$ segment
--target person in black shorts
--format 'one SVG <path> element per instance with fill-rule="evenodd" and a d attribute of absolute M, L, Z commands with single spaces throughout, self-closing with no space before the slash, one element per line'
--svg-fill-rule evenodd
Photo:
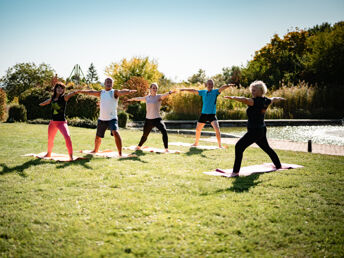
<path fill-rule="evenodd" d="M 212 125 L 216 133 L 219 148 L 222 148 L 221 141 L 221 135 L 219 125 L 216 116 L 216 103 L 218 95 L 224 90 L 231 86 L 234 86 L 234 84 L 226 85 L 221 86 L 219 89 L 214 89 L 214 84 L 213 80 L 208 80 L 206 83 L 207 90 L 199 90 L 184 88 L 179 91 L 186 91 L 198 94 L 202 97 L 202 112 L 197 124 L 195 142 L 192 146 L 198 146 L 200 137 L 201 136 L 201 132 L 205 124 L 208 122 Z"/>
<path fill-rule="evenodd" d="M 234 96 L 225 96 L 224 98 L 230 99 L 241 102 L 248 105 L 247 112 L 248 119 L 247 128 L 247 133 L 236 143 L 235 148 L 235 160 L 233 168 L 233 176 L 238 176 L 240 169 L 243 156 L 243 153 L 247 147 L 254 143 L 256 143 L 262 150 L 268 154 L 277 169 L 281 168 L 281 164 L 279 159 L 277 155 L 273 149 L 269 145 L 266 136 L 267 129 L 264 120 L 266 110 L 271 103 L 274 103 L 285 99 L 280 97 L 276 97 L 268 98 L 264 96 L 267 92 L 267 88 L 264 82 L 260 81 L 256 81 L 250 84 L 250 90 L 253 98 L 238 97 Z"/>
<path fill-rule="evenodd" d="M 109 129 L 114 137 L 119 156 L 122 156 L 122 140 L 118 128 L 118 121 L 117 110 L 119 98 L 120 96 L 130 94 L 136 92 L 136 90 L 123 89 L 121 90 L 113 89 L 113 80 L 110 78 L 106 78 L 104 84 L 104 90 L 97 91 L 91 90 L 82 90 L 78 92 L 80 93 L 100 97 L 100 112 L 98 120 L 97 129 L 95 140 L 95 144 L 92 153 L 97 153 L 101 144 L 101 141 L 104 136 L 106 130 Z"/>

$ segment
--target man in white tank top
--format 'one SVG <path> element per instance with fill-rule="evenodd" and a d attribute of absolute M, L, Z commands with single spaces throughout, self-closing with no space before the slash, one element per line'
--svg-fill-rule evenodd
<path fill-rule="evenodd" d="M 118 151 L 119 156 L 122 156 L 122 140 L 120 135 L 118 131 L 118 124 L 117 111 L 119 96 L 120 96 L 136 92 L 136 90 L 130 90 L 126 89 L 120 90 L 116 90 L 112 88 L 113 82 L 111 78 L 106 78 L 104 84 L 105 89 L 100 91 L 85 90 L 79 92 L 86 94 L 95 96 L 100 97 L 100 113 L 97 126 L 97 131 L 95 139 L 95 145 L 93 153 L 98 153 L 101 142 L 101 138 L 104 138 L 104 136 L 106 129 L 110 130 L 115 139 L 115 141 Z"/>

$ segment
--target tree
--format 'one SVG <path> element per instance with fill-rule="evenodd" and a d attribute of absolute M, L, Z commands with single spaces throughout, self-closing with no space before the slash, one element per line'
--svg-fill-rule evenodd
<path fill-rule="evenodd" d="M 274 86 L 278 87 L 281 81 L 284 81 L 296 83 L 301 79 L 301 73 L 304 68 L 301 60 L 307 50 L 306 41 L 308 36 L 308 32 L 304 30 L 298 30 L 287 33 L 282 39 L 276 33 L 269 43 L 254 54 L 253 60 L 249 61 L 247 67 L 242 70 L 242 76 L 244 77 L 242 81 L 244 85 L 248 85 L 251 82 L 258 79 L 266 82 L 270 86 Z"/>
<path fill-rule="evenodd" d="M 54 76 L 54 70 L 48 65 L 43 63 L 37 66 L 33 63 L 19 63 L 10 68 L 6 71 L 6 75 L 3 76 L 0 80 L 7 94 L 8 100 L 12 101 L 14 97 L 18 97 L 21 93 L 28 89 L 38 86 L 50 85 L 51 81 Z"/>
<path fill-rule="evenodd" d="M 93 64 L 92 62 L 88 70 L 88 72 L 86 77 L 86 81 L 88 84 L 93 83 L 98 81 L 98 77 L 97 72 Z"/>
<path fill-rule="evenodd" d="M 329 85 L 339 84 L 343 85 L 344 81 L 343 77 L 344 65 L 344 22 L 339 22 L 332 27 L 331 30 L 327 29 L 322 31 L 317 34 L 312 36 L 307 39 L 307 46 L 310 50 L 305 55 L 302 61 L 305 68 L 303 75 L 306 80 L 312 83 L 328 84 Z"/>
<path fill-rule="evenodd" d="M 150 83 L 160 81 L 158 80 L 162 77 L 162 73 L 158 71 L 158 64 L 153 60 L 151 60 L 147 57 L 142 58 L 138 57 L 133 57 L 131 60 L 123 59 L 118 63 L 113 63 L 105 69 L 106 75 L 110 76 L 114 81 L 114 88 L 118 89 L 123 87 L 125 83 L 129 81 L 133 77 L 141 77 Z"/>
<path fill-rule="evenodd" d="M 226 67 L 222 69 L 223 73 L 224 80 L 228 85 L 228 83 L 239 84 L 241 79 L 241 68 L 238 66 L 232 66 L 231 68 L 227 67 Z"/>
<path fill-rule="evenodd" d="M 195 74 L 188 78 L 188 81 L 193 84 L 198 83 L 205 83 L 206 81 L 206 75 L 204 70 L 200 69 L 199 69 L 198 73 Z"/>

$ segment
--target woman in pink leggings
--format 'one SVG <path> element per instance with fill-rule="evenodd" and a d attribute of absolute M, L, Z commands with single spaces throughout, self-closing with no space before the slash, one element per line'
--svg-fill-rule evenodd
<path fill-rule="evenodd" d="M 45 101 L 38 105 L 43 106 L 51 104 L 52 118 L 49 124 L 48 131 L 48 149 L 47 153 L 44 157 L 51 157 L 51 155 L 54 143 L 54 139 L 56 134 L 58 130 L 61 132 L 65 139 L 67 150 L 68 148 L 68 152 L 71 162 L 73 159 L 73 152 L 72 143 L 69 131 L 65 117 L 65 110 L 67 101 L 73 96 L 77 94 L 79 91 L 72 92 L 66 95 L 65 92 L 65 86 L 62 82 L 58 82 L 55 84 L 53 96 Z"/>

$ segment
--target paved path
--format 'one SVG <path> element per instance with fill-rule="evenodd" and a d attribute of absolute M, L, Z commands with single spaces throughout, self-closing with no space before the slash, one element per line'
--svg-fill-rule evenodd
<path fill-rule="evenodd" d="M 306 142 L 295 142 L 284 140 L 274 140 L 268 139 L 268 141 L 270 145 L 273 149 L 288 150 L 306 152 L 308 152 L 308 143 Z M 331 155 L 344 156 L 344 146 L 333 145 L 319 144 L 314 144 L 313 142 L 312 147 L 312 152 L 314 153 L 325 154 Z M 240 139 L 238 138 L 223 138 L 221 139 L 223 144 L 234 144 Z M 215 137 L 212 137 L 208 138 L 201 138 L 201 140 L 206 141 L 213 142 L 217 142 L 216 138 Z M 251 146 L 255 147 L 259 147 L 255 144 L 251 145 Z"/>

